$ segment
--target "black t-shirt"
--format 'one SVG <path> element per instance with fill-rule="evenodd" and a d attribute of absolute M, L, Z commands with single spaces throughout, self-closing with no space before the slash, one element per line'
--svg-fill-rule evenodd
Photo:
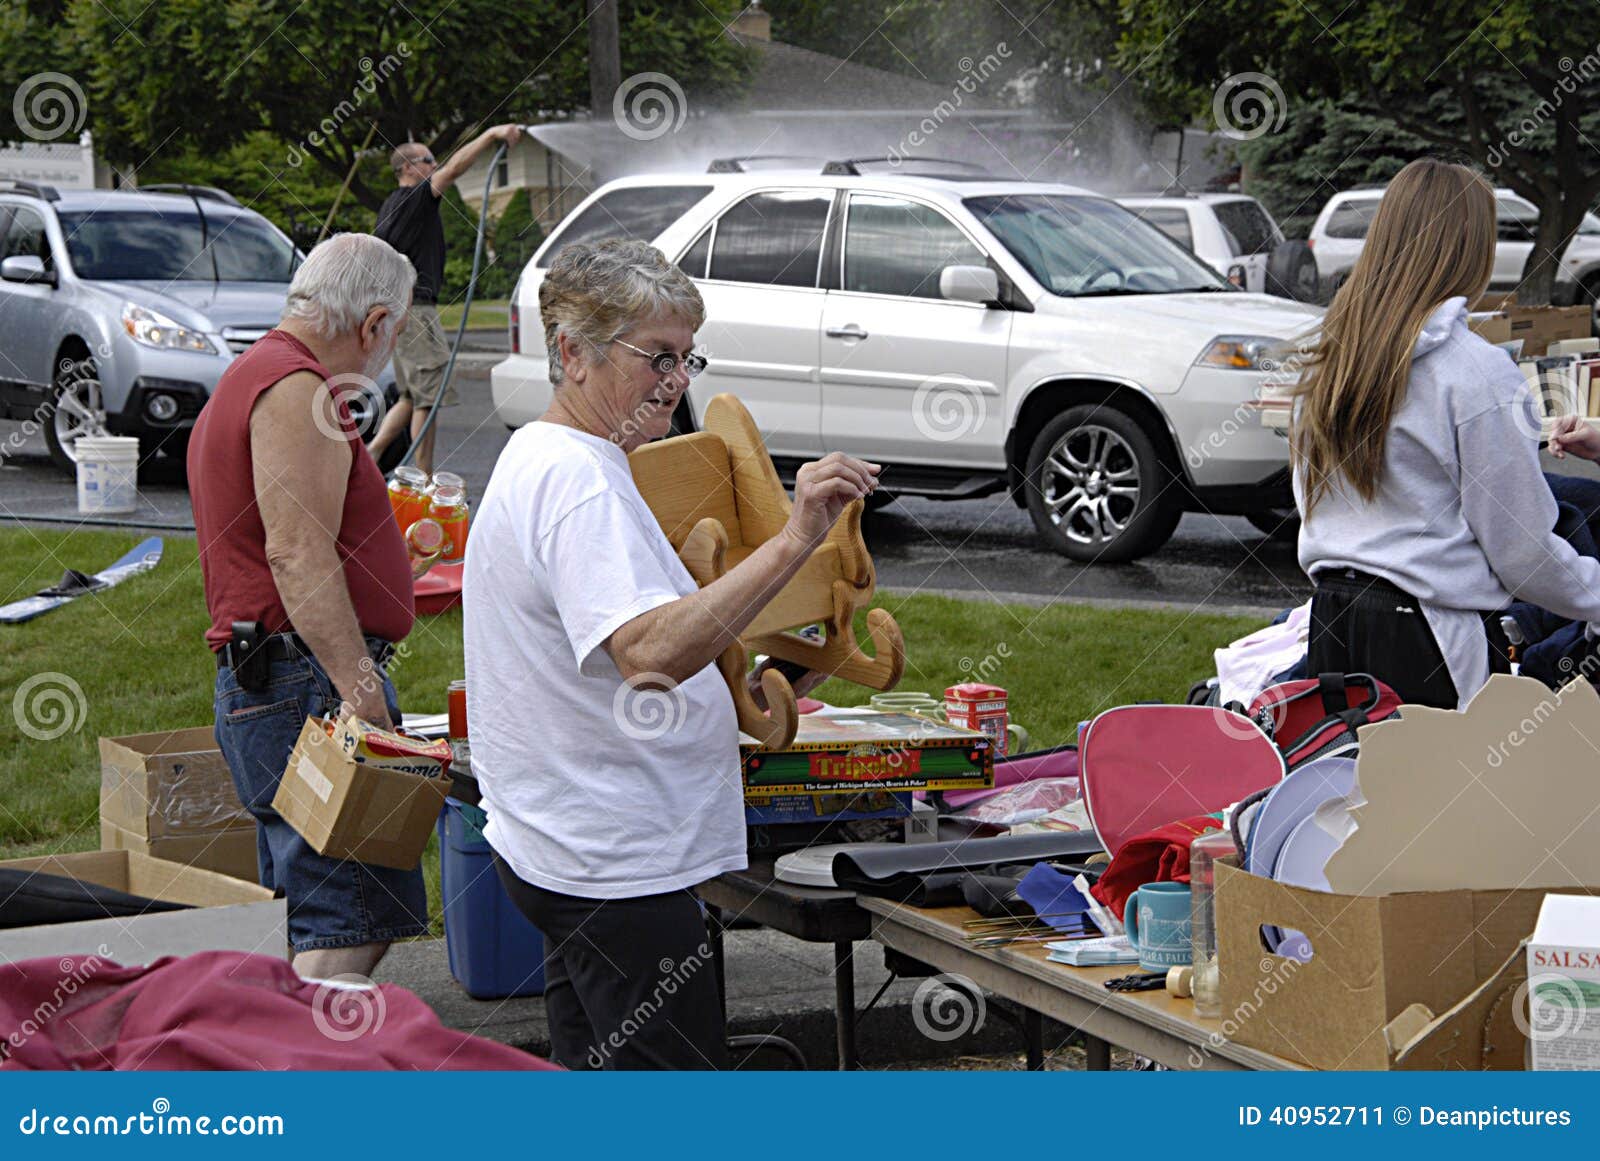
<path fill-rule="evenodd" d="M 409 187 L 397 188 L 384 202 L 378 213 L 375 234 L 410 259 L 417 273 L 413 302 L 436 303 L 441 284 L 445 255 L 445 243 L 440 210 L 440 200 L 434 193 L 430 182 L 425 180 Z"/>

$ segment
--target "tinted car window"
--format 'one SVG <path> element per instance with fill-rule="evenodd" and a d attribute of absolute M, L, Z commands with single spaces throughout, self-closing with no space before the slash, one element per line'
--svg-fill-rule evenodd
<path fill-rule="evenodd" d="M 262 219 L 243 215 L 208 215 L 204 221 L 193 211 L 103 210 L 60 214 L 71 264 L 79 277 L 90 280 L 213 280 L 288 283 L 298 260 L 292 243 Z"/>
<path fill-rule="evenodd" d="M 558 229 L 555 242 L 538 261 L 539 268 L 548 267 L 558 253 L 567 245 L 580 242 L 594 243 L 615 238 L 624 238 L 651 242 L 711 190 L 711 186 L 624 187 L 606 194 L 569 219 Z"/>
<path fill-rule="evenodd" d="M 1327 237 L 1341 239 L 1365 239 L 1377 209 L 1379 199 L 1363 199 L 1342 201 L 1332 209 L 1323 232 Z"/>
<path fill-rule="evenodd" d="M 43 218 L 36 211 L 20 206 L 15 208 L 9 227 L 5 235 L 4 253 L 0 254 L 0 258 L 18 256 L 36 256 L 42 259 L 46 268 L 52 267 L 52 258 Z"/>
<path fill-rule="evenodd" d="M 932 208 L 901 199 L 874 195 L 853 195 L 849 202 L 844 251 L 843 290 L 926 298 L 940 298 L 940 270 L 949 265 L 986 266 L 985 256 L 949 220 Z"/>
<path fill-rule="evenodd" d="M 1193 251 L 1193 233 L 1189 214 L 1186 209 L 1179 207 L 1155 207 L 1129 207 L 1136 216 L 1158 229 L 1164 234 L 1188 250 Z"/>
<path fill-rule="evenodd" d="M 1538 211 L 1530 205 L 1507 198 L 1497 198 L 1497 233 L 1500 241 L 1517 242 L 1530 242 L 1534 240 L 1538 218 Z"/>
<path fill-rule="evenodd" d="M 711 232 L 709 228 L 700 235 L 678 263 L 683 272 L 695 278 L 701 278 L 705 276 L 709 257 Z"/>
<path fill-rule="evenodd" d="M 753 194 L 734 206 L 718 220 L 710 258 L 710 279 L 805 287 L 815 286 L 823 237 L 832 195 L 825 191 L 782 191 Z"/>
<path fill-rule="evenodd" d="M 1258 204 L 1252 201 L 1217 201 L 1212 206 L 1213 211 L 1237 245 L 1239 254 L 1246 255 L 1264 253 L 1272 249 L 1274 240 L 1271 221 Z"/>

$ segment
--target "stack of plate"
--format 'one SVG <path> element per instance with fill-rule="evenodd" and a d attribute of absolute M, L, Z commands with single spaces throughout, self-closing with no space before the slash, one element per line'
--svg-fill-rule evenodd
<path fill-rule="evenodd" d="M 1325 871 L 1327 861 L 1342 844 L 1351 827 L 1348 811 L 1357 791 L 1355 758 L 1329 755 L 1307 763 L 1293 771 L 1266 796 L 1255 816 L 1245 843 L 1244 868 L 1251 873 L 1294 886 L 1321 891 L 1330 890 Z M 1262 933 L 1270 950 L 1302 962 L 1311 959 L 1310 941 L 1300 932 L 1268 926 Z"/>

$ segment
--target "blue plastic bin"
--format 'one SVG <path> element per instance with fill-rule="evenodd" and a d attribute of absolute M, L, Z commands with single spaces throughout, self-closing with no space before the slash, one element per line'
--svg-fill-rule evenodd
<path fill-rule="evenodd" d="M 504 889 L 492 863 L 491 849 L 481 834 L 487 817 L 480 808 L 449 797 L 439 821 L 441 882 L 449 971 L 474 999 L 494 999 L 543 994 L 545 985 L 544 942 L 541 933 L 522 915 Z"/>

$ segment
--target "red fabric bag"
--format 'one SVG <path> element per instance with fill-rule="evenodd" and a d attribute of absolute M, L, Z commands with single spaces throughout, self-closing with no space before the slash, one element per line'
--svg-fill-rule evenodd
<path fill-rule="evenodd" d="M 213 950 L 182 958 L 164 957 L 147 966 L 124 967 L 96 956 L 65 956 L 0 965 L 0 1069 L 25 1070 L 542 1070 L 557 1066 L 516 1049 L 444 1027 L 427 1003 L 406 989 L 390 984 L 358 989 L 302 980 L 285 959 Z"/>
<path fill-rule="evenodd" d="M 1094 897 L 1109 908 L 1121 920 L 1127 899 L 1140 887 L 1148 883 L 1167 881 L 1185 883 L 1190 882 L 1189 869 L 1190 847 L 1195 837 L 1222 828 L 1219 820 L 1208 814 L 1172 822 L 1153 831 L 1133 837 L 1117 851 L 1110 864 L 1090 890 Z"/>
<path fill-rule="evenodd" d="M 1370 675 L 1329 673 L 1279 684 L 1262 691 L 1244 713 L 1268 735 L 1282 752 L 1288 770 L 1310 760 L 1357 744 L 1357 727 L 1395 716 L 1403 701 L 1390 687 Z"/>

